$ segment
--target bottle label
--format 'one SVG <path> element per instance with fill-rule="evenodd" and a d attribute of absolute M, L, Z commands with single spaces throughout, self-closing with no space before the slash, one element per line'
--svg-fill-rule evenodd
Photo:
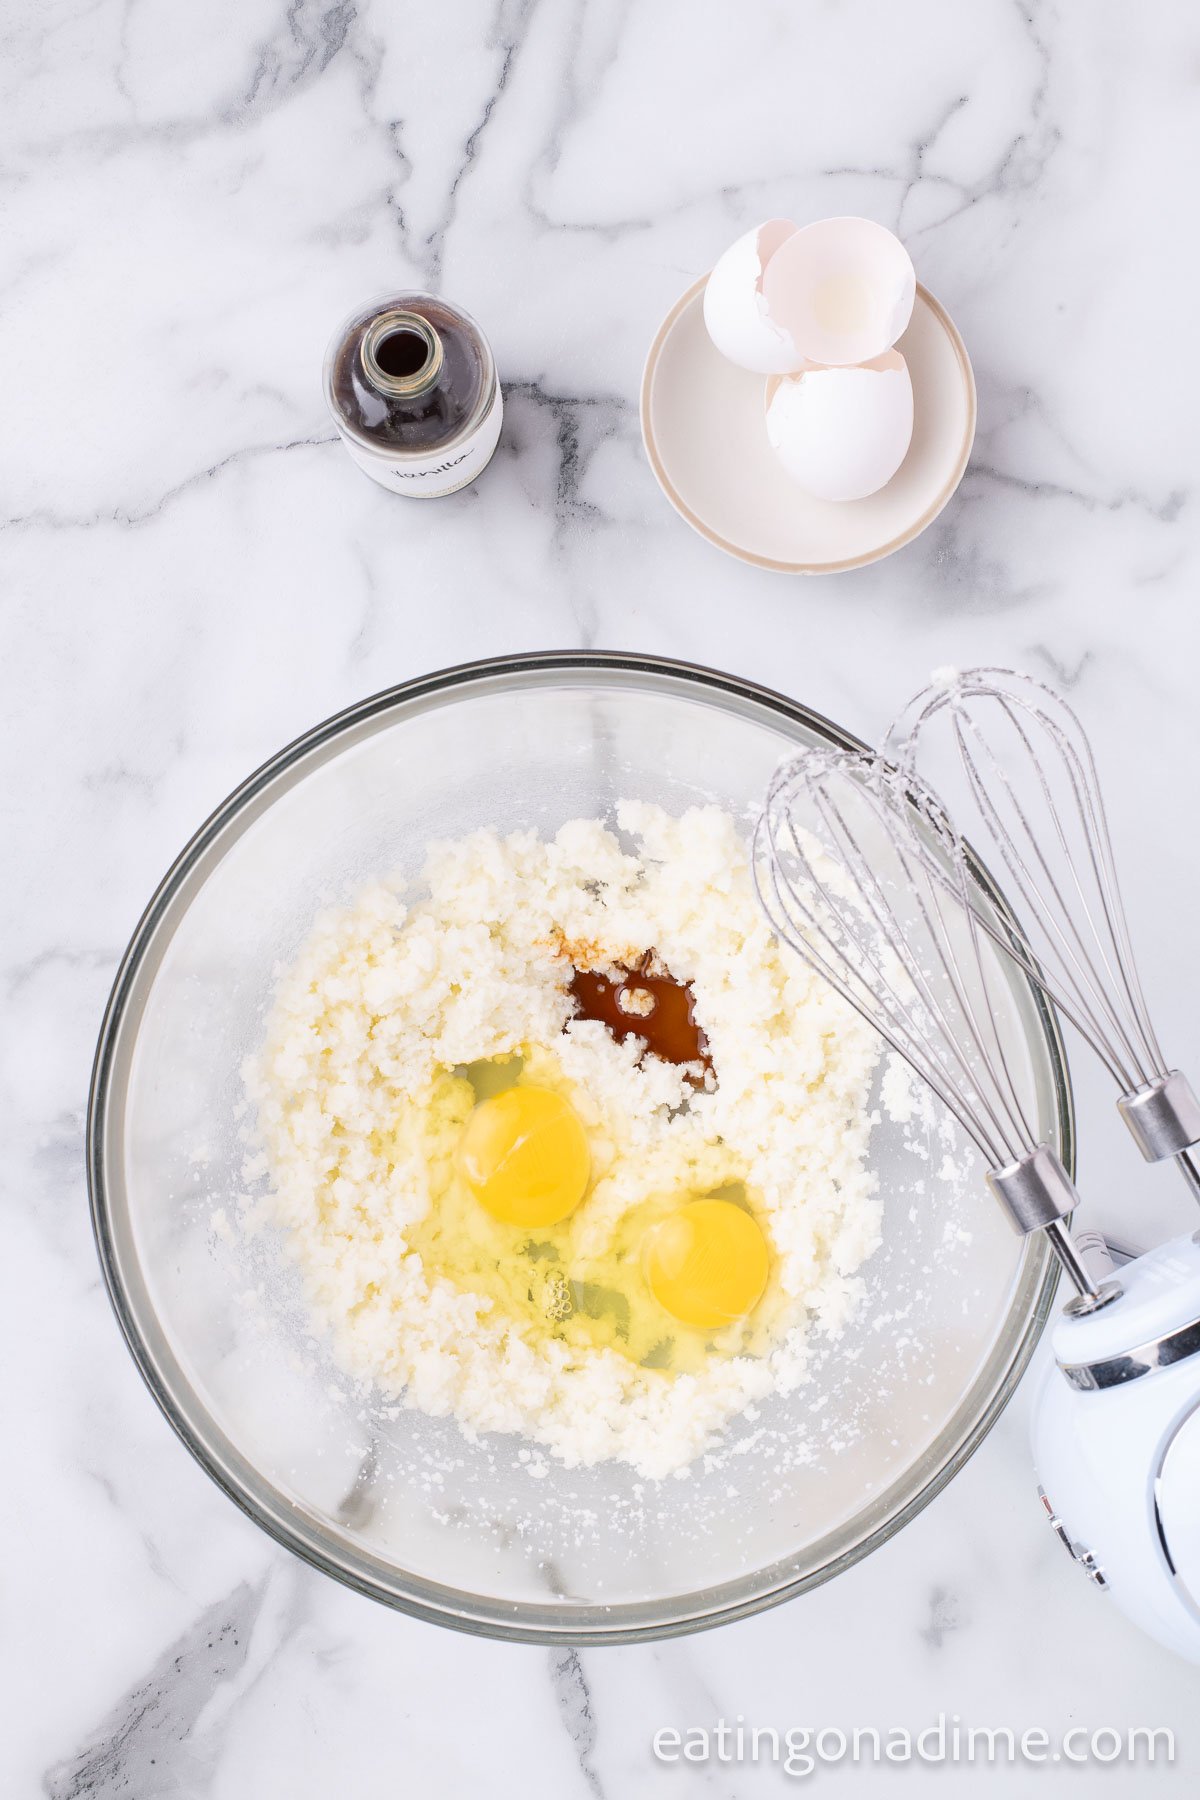
<path fill-rule="evenodd" d="M 392 491 L 412 497 L 427 498 L 447 495 L 467 485 L 477 477 L 491 459 L 499 439 L 503 413 L 502 394 L 497 382 L 492 403 L 474 431 L 451 447 L 423 456 L 394 456 L 366 450 L 339 428 L 346 450 L 357 465 L 376 482 Z"/>

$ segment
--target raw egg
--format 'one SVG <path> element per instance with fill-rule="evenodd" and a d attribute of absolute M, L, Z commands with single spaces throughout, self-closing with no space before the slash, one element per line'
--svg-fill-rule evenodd
<path fill-rule="evenodd" d="M 501 1222 L 526 1228 L 550 1226 L 566 1218 L 581 1202 L 590 1180 L 591 1160 L 587 1136 L 577 1114 L 566 1099 L 550 1089 L 516 1085 L 478 1104 L 467 1122 L 460 1145 L 460 1165 L 467 1184 L 486 1211 Z"/>
<path fill-rule="evenodd" d="M 642 1266 L 645 1279 L 656 1301 L 681 1324 L 709 1330 L 730 1325 L 748 1314 L 762 1297 L 769 1276 L 769 1252 L 763 1232 L 751 1214 L 732 1201 L 712 1198 L 690 1201 L 651 1228 L 642 1244 Z"/>
<path fill-rule="evenodd" d="M 786 219 L 771 219 L 743 236 L 719 259 L 706 285 L 703 317 L 716 349 L 739 366 L 764 374 L 797 373 L 809 363 L 837 367 L 869 362 L 891 348 L 909 325 L 915 299 L 916 276 L 908 253 L 895 235 L 874 221 L 849 216 L 822 220 L 801 228 Z"/>
<path fill-rule="evenodd" d="M 893 349 L 859 367 L 812 367 L 769 384 L 766 399 L 766 427 L 769 441 L 787 471 L 807 493 L 828 501 L 850 501 L 864 498 L 883 488 L 904 462 L 913 433 L 913 390 L 905 358 Z"/>

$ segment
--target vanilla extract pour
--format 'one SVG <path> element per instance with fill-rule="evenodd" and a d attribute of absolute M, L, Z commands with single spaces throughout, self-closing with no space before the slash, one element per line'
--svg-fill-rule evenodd
<path fill-rule="evenodd" d="M 334 338 L 324 363 L 326 399 L 346 449 L 363 471 L 391 491 L 421 498 L 443 496 L 469 484 L 485 467 L 496 448 L 502 421 L 502 396 L 489 343 L 468 313 L 437 296 L 408 292 L 375 302 L 352 315 Z"/>

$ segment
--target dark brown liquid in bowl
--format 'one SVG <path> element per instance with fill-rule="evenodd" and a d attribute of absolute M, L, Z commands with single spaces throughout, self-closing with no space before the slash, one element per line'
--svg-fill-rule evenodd
<path fill-rule="evenodd" d="M 577 1004 L 577 1017 L 601 1022 L 619 1043 L 632 1036 L 644 1040 L 651 1053 L 672 1064 L 699 1063 L 706 1072 L 713 1067 L 705 1036 L 695 1017 L 695 996 L 690 984 L 677 981 L 650 951 L 633 968 L 618 968 L 616 980 L 596 970 L 575 969 L 567 988 Z M 649 1011 L 636 1010 L 647 1005 L 647 997 L 653 1004 Z"/>

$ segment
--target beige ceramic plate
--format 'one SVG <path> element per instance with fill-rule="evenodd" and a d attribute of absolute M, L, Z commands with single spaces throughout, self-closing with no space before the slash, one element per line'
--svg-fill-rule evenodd
<path fill-rule="evenodd" d="M 831 573 L 860 567 L 889 555 L 922 532 L 946 505 L 962 478 L 973 442 L 976 414 L 975 384 L 963 341 L 942 306 L 919 284 L 912 321 L 897 346 L 908 361 L 914 392 L 914 434 L 905 462 L 887 487 L 864 501 L 833 504 L 809 496 L 786 474 L 767 441 L 764 413 L 765 378 L 742 370 L 724 359 L 710 342 L 702 317 L 703 277 L 680 298 L 660 327 L 647 358 L 641 388 L 641 426 L 650 465 L 668 500 L 692 527 L 728 553 L 760 566 L 789 572 Z"/>

